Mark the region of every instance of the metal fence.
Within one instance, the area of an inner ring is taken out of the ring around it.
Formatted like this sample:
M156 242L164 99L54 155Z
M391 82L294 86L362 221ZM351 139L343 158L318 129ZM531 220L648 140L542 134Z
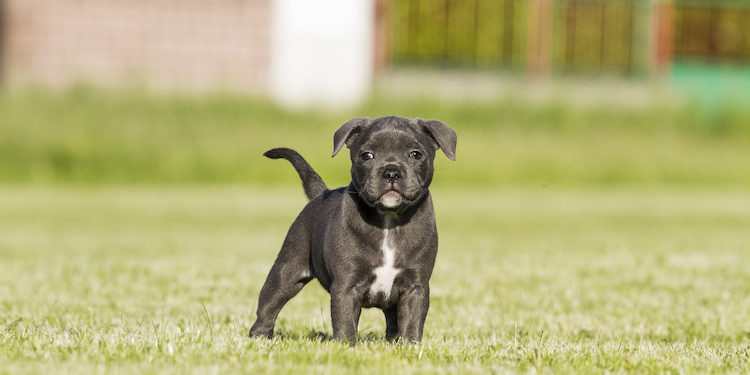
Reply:
M629 75L642 75L660 64L670 64L672 60L698 60L721 61L750 64L750 1L728 0L448 0L393 0L393 29L392 52L394 64L422 64L439 66L494 67L515 70L540 70L556 73L595 73Z
M521 67L525 59L526 14L527 2L520 0L395 0L393 15L393 58L396 63L423 63L439 65L490 66Z
M564 72L606 72L628 74L645 71L646 67L645 57L647 45L647 38L642 16L646 10L642 0L601 1L567 0L556 2L553 39L553 69Z
M679 60L694 60L750 63L750 1L740 2L706 2L685 1L677 3L675 10L674 57Z

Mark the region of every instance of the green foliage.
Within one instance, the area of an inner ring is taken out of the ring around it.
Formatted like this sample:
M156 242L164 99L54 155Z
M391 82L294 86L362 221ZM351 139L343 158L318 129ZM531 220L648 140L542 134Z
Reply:
M378 94L358 108L344 111L316 110L295 111L282 109L264 100L226 94L199 96L161 96L138 91L112 92L80 87L59 93L33 91L4 93L0 98L0 183L104 184L109 183L145 184L202 183L217 184L297 184L297 177L289 166L262 158L263 151L280 145L295 148L306 157L331 187L346 184L349 169L346 154L330 160L332 132L342 123L355 116L399 115L440 119L453 126L459 134L458 161L452 164L439 155L437 186L487 186L510 185L533 186L661 185L747 186L750 181L750 114L745 106L725 106L706 114L698 106L594 107L562 102L535 103L509 99L465 101L391 97Z
M384 319L378 310L365 310L360 323L360 343L353 349L332 340L327 293L314 281L282 310L275 340L250 340L246 335L253 319L257 295L289 224L305 202L301 189L214 188L202 187L154 188L106 188L0 187L0 373L239 373L488 373L521 372L583 373L746 373L750 371L750 269L747 224L750 220L750 198L745 191L611 190L572 191L545 189L494 190L437 189L434 194L442 243L431 283L431 305L422 345L389 344L383 341Z

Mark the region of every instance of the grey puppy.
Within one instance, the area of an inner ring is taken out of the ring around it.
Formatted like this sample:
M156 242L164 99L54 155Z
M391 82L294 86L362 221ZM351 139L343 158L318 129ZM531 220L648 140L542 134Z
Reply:
M320 177L297 152L284 148L271 149L263 155L273 159L284 158L291 162L302 180L305 193L310 200L291 226L277 258L260 292L257 310L257 319L250 330L250 336L272 337L276 318L282 307L315 277L331 295L331 315L334 338L355 343L357 328L362 308L377 307L384 311L386 322L386 339L391 340L400 338L413 342L420 342L429 305L429 283L437 252L438 240L432 201L428 188L432 180L435 152L440 147L448 158L455 160L457 135L448 125L436 120L410 119L392 116L374 119L356 118L344 123L334 134L333 157L346 145L350 150L352 181L347 187L329 190Z

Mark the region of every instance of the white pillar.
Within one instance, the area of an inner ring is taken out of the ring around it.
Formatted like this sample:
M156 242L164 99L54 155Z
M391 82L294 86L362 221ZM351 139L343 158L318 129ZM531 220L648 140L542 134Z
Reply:
M297 107L315 105L341 106L354 104L363 99L368 92L373 74L374 44L374 5L371 0L272 0L270 91L272 96L281 103Z

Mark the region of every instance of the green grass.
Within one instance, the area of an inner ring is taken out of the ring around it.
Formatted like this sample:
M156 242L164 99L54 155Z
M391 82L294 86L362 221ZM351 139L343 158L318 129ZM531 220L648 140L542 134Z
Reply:
M258 99L222 94L197 97L163 96L136 91L111 92L81 87L57 93L30 90L0 93L0 373L236 373L382 373L595 372L750 373L750 243L747 231L750 220L750 112L742 106L724 105L703 113L699 106L593 107L561 102L538 104L506 99L469 102L376 96L355 109L290 111ZM347 157L330 158L333 130L351 117L389 114L444 119L459 135L457 163L438 156L434 193L441 239L424 342L415 346L385 343L382 313L366 310L360 324L360 343L353 349L332 340L327 293L314 282L285 308L277 324L278 337L269 341L246 338L260 288L290 224L305 202L295 171L285 163L261 158L262 152L277 145L298 149L333 188L349 181Z
M348 168L346 154L330 161L333 131L351 117L397 114L406 116L441 119L455 128L459 136L457 164L438 158L438 169L451 171L453 178L441 181L446 186L546 186L561 187L642 185L747 187L750 183L750 111L742 106L727 106L705 115L696 106L588 107L563 101L541 104L506 99L469 102L377 96L355 109L334 111L287 111L262 100L230 95L188 96L160 96L137 91L110 92L80 87L56 94L41 91L7 92L0 95L0 183L25 184L218 184L285 185L297 180L293 172L261 157L264 150L283 145L299 150L327 181L346 182Z
M278 337L270 341L245 338L252 320L258 292L287 228L305 201L300 188L264 189L245 187L3 187L0 191L0 373L328 373L459 373L520 372L589 373L596 372L745 373L750 371L750 268L747 226L750 221L750 195L744 190L655 188L601 189L477 189L437 188L434 192L441 243L432 285L431 307L422 345L394 345L383 342L384 321L378 310L365 310L360 325L360 343L353 349L332 340L327 293L314 281L284 309L277 324ZM448 177L438 173L438 184Z

